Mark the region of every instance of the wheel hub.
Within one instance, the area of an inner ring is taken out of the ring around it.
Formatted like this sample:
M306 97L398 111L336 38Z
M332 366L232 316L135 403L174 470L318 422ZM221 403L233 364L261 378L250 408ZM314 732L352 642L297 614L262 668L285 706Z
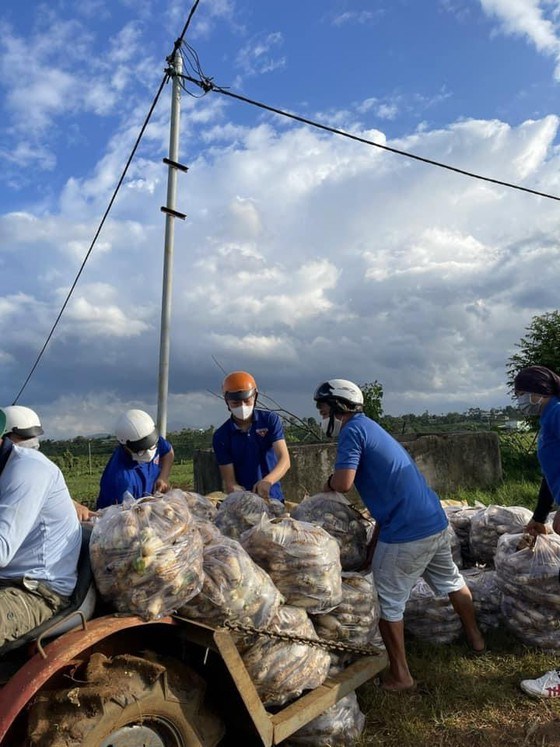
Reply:
M170 724L158 720L131 725L125 726L112 733L101 743L99 747L184 747L184 743L175 730Z

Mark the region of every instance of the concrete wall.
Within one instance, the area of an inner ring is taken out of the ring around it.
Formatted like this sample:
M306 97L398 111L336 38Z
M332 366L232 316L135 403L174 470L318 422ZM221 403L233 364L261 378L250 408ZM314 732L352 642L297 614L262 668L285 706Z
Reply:
M459 488L475 489L479 488L486 489L497 485L503 480L498 435L492 432L466 432L431 435L416 435L399 439L412 456L430 484L441 497L450 496ZM336 451L336 443L321 443L308 445L289 445L291 468L282 481L283 491L288 500L298 502L307 494L318 493L333 469ZM196 451L194 458L194 482L196 491L203 494L222 489L220 474L213 451ZM354 492L349 497L357 497Z

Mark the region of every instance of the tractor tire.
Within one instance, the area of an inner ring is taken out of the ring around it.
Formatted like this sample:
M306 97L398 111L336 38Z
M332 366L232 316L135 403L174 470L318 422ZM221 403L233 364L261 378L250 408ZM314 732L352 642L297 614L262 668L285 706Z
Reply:
M83 673L75 676L76 687L64 690L42 691L34 700L29 710L28 733L32 747L165 747L215 747L224 735L225 730L220 719L208 709L205 703L206 682L194 671L175 659L160 659L151 653L142 658L125 654L109 658L100 653L93 653Z

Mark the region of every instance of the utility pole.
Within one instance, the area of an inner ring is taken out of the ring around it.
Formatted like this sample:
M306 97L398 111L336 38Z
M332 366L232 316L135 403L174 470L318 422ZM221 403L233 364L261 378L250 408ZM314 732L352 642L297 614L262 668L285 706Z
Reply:
M165 436L167 431L167 409L170 343L170 328L172 285L172 272L174 245L174 224L176 218L184 220L186 215L176 210L177 179L177 171L187 172L187 167L179 163L179 133L181 90L182 58L177 48L172 58L167 58L170 66L168 71L172 78L172 93L169 150L169 157L162 159L168 166L167 202L165 207L161 207L161 211L165 213L165 233L160 342L157 425L160 435Z

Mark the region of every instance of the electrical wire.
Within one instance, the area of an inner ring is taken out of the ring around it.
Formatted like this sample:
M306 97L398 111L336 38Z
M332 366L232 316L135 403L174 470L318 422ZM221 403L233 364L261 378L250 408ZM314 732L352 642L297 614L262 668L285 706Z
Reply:
M28 375L18 392L12 404L16 404L38 366L68 304L88 260L97 242L98 238L112 208L133 159L152 116L164 87L168 82L173 73L172 68L167 68L129 156L90 245L67 295L42 347L35 360ZM167 61L171 63L177 50L181 49L184 38L200 0L195 0L181 34L179 38L175 41L172 53L167 57ZM191 67L196 73L201 68Z
M493 178L469 171L425 157L385 145L318 122L263 103L233 92L220 86L215 85L211 78L201 75L199 80L190 76L182 75L183 79L200 87L204 93L216 92L262 109L337 135L398 155L459 174L468 177L553 200L560 201L560 196L543 192L499 179Z

